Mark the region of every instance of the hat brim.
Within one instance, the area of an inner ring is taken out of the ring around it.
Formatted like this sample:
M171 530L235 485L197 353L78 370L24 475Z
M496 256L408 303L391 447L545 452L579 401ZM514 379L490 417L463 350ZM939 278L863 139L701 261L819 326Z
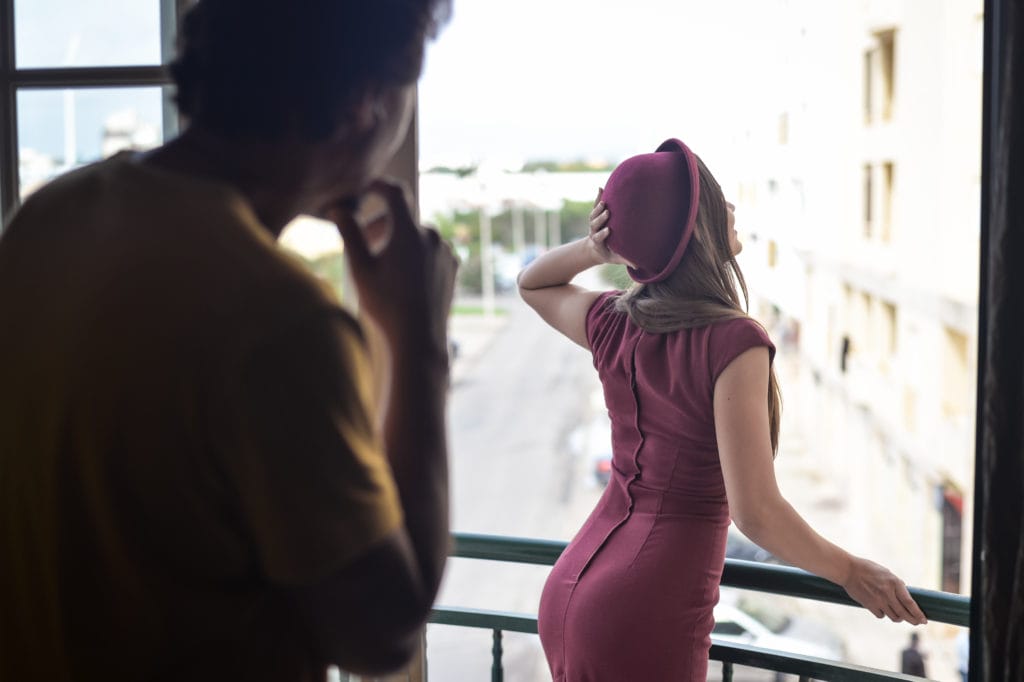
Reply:
M690 184L690 194L691 198L688 215L683 232L669 261L658 271L654 272L641 268L626 267L630 278L639 283L649 283L656 282L666 279L677 267L692 237L695 227L699 198L700 187L699 174L696 156L680 139L670 138L660 144L654 152L673 152L682 153L686 159Z

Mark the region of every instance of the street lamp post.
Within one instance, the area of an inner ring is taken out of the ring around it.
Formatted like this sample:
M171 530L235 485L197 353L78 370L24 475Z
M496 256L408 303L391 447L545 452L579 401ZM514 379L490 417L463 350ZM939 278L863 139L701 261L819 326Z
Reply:
M541 249L545 248L547 244L547 236L546 211L541 207L537 207L534 212L534 243Z
M513 251L517 257L522 258L525 251L525 238L524 213L522 204L517 200L511 205L511 214L513 237Z
M560 208L555 208L550 213L548 220L548 239L549 237L548 247L552 249L561 245L561 239Z
M487 204L482 204L479 208L481 272L482 284L482 299L483 313L486 318L493 318L495 311L495 300L491 217Z

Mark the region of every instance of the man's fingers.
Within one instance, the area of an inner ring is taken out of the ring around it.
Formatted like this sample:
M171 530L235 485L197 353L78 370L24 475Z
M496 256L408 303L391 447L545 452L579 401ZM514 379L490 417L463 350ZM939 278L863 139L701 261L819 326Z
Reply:
M419 235L420 229L414 221L405 187L400 183L383 180L375 180L367 190L379 194L385 201L391 214L392 228L392 244L396 239L407 240L414 235Z
M344 242L346 253L354 270L362 272L372 261L372 256L361 229L348 211L340 210L334 213L332 217L336 224Z
M382 214L367 222L362 226L361 231L367 247L372 255L376 255L385 249L390 240L393 229L393 222L390 215Z

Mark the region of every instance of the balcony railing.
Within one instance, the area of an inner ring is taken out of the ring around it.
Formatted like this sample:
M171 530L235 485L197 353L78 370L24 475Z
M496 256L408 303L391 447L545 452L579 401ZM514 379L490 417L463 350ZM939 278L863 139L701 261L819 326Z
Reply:
M742 665L799 676L801 680L814 679L840 682L853 681L877 682L920 679L912 676L734 643L718 642L713 636L709 659L722 662L723 682L732 682L733 665ZM731 559L726 559L721 585L737 588L860 607L839 586L798 569ZM469 534L455 534L452 556L539 565L553 565L566 546L566 542ZM440 624L487 629L492 630L492 682L503 681L502 640L503 631L537 634L536 615L463 608L436 606L429 622ZM910 587L910 592L930 620L966 627L969 623L970 599L964 596Z

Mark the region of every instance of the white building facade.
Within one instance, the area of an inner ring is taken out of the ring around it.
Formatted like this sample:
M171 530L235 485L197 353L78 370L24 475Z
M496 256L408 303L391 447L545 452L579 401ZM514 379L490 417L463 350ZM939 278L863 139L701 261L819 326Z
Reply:
M740 261L752 289L751 312L772 325L781 350L780 375L787 401L784 419L801 446L817 460L842 510L846 546L883 560L913 585L969 593L977 337L983 4L981 0L863 0L839 3L777 0L781 52L773 56L783 84L773 100L759 103L749 128L736 140L749 160L730 187L745 248ZM787 456L785 436L779 458Z

